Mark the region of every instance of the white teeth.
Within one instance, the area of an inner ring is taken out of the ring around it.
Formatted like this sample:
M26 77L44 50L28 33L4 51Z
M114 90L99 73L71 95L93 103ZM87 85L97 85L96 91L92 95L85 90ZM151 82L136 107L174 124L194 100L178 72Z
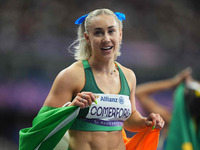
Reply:
M103 47L102 50L108 50L112 48L112 46L110 47Z

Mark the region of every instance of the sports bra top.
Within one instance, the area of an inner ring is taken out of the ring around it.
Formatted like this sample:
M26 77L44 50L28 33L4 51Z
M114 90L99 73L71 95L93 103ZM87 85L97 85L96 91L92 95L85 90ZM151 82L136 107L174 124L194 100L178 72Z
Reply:
M129 97L130 95L130 89L128 85L127 81L122 71L119 67L118 65L117 65L119 72L120 77L121 87L119 94L105 94L101 91L97 85L90 66L87 60L83 60L82 62L83 64L85 73L86 81L85 85L82 91L88 91L92 92L96 94L96 98L95 102L93 102L91 106L87 107L88 108L81 109L78 116L72 125L70 129L72 130L91 131L113 131L122 130L123 122L129 118L131 114L131 105Z

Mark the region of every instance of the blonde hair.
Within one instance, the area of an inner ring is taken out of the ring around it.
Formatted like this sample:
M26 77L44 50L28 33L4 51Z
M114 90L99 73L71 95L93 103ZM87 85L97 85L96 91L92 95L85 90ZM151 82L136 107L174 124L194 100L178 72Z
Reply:
M114 13L114 12L108 9L98 9L89 13L89 15L88 15L83 23L79 25L77 33L78 36L76 40L70 45L70 49L73 45L74 50L73 51L69 50L74 54L74 58L77 60L84 60L89 59L89 58L91 55L91 48L89 44L87 42L84 36L84 33L87 33L88 35L88 27L90 24L92 18L96 16L104 14L107 15L111 15L116 19L119 24L120 29L124 28L122 23L117 17ZM116 57L121 55L120 49L120 45L119 48L117 52Z

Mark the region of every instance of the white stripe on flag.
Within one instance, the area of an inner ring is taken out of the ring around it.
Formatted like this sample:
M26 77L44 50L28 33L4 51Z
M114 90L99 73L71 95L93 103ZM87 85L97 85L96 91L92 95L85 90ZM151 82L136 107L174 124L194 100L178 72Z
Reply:
M65 119L55 128L53 128L55 129L51 131L46 137L35 149L36 150L38 150L43 142L47 140L49 138L56 133L66 125L70 123L78 114L80 110L80 107L78 107L76 111L75 111Z

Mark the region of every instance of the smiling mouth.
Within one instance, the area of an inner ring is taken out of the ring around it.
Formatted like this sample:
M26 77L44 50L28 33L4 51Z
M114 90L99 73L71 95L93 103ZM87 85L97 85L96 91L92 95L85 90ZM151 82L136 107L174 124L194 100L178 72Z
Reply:
M108 46L110 47L106 47L100 48L103 50L109 50L113 48L113 46Z

